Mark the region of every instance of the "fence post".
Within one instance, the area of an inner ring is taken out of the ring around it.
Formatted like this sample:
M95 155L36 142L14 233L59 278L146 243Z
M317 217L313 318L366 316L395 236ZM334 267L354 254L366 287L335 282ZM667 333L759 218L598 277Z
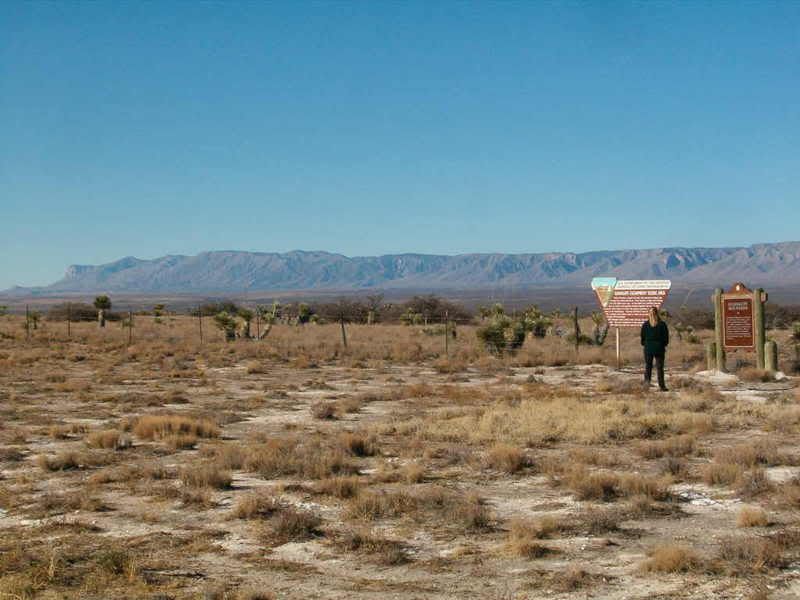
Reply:
M68 339L71 339L71 303L67 303L67 331Z
M30 339L30 318L29 307L26 303L26 313L25 311L26 319L25 325L26 331L26 341Z
M344 319L344 314L340 315L340 322L342 339L344 348L347 349L348 345L347 342Z
M444 317L444 328L445 346L445 350L446 356L449 361L449 330L448 332L449 324L449 311L446 310Z
M129 332L128 339L128 346L130 346L132 342L133 320L133 314L132 310L129 310L128 328Z

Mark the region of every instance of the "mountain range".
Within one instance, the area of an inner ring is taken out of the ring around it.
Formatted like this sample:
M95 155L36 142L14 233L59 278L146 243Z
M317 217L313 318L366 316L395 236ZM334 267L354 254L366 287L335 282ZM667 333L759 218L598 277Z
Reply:
M295 251L284 253L229 251L204 252L194 256L170 255L150 260L128 257L102 265L71 265L62 279L50 285L36 288L14 288L5 292L14 295L28 294L44 296L75 292L157 293L240 293L244 291L332 290L360 290L371 289L428 291L466 289L487 289L502 286L534 287L539 286L586 287L593 276L613 276L626 279L667 278L686 285L727 286L739 280L758 285L800 285L800 242L758 244L747 247L695 248L682 247L573 253L487 254L435 255L406 253L369 257L351 257L320 251Z

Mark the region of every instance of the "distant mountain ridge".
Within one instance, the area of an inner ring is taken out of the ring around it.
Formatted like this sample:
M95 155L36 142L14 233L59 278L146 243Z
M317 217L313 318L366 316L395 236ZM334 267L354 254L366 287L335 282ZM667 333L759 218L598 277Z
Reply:
M480 289L498 286L586 286L592 277L602 275L628 279L668 278L680 283L727 286L738 279L753 284L800 284L800 241L722 248L665 248L574 253L425 255L409 253L367 257L351 257L320 251L295 251L284 253L225 251L206 252L193 256L170 255L150 260L128 257L102 265L71 265L64 278L48 286L36 288L16 288L15 291L47 295L68 292L170 293L239 293L249 291L401 289L418 290Z

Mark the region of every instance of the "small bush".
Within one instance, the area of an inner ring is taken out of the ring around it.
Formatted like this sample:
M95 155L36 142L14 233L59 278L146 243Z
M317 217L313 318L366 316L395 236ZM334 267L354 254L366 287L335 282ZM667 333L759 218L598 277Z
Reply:
M172 435L183 434L190 434L200 438L214 438L219 436L219 427L209 419L199 419L181 415L147 415L141 417L134 422L132 429L134 434L139 438L153 440L160 440Z
M258 492L254 492L241 497L237 502L233 510L233 517L240 519L245 519L268 518L272 516L282 508L281 503L273 496Z
M54 456L44 455L39 455L36 460L38 465L44 470L49 471L61 471L74 469L78 469L83 463L81 455L73 451L63 451Z
M699 555L693 550L684 546L676 544L668 544L655 547L648 554L649 558L641 565L642 571L649 572L672 573L694 571L702 568L703 562Z
M358 477L339 476L337 477L325 478L316 483L314 489L317 493L331 496L342 499L347 499L356 497L360 492L362 485Z
M504 444L497 444L489 450L486 459L486 465L490 468L510 474L516 473L530 465L530 460L522 450L516 447Z
M760 571L770 568L776 568L781 567L783 563L781 545L772 539L764 537L752 537L746 538L734 537L720 542L719 558L723 561L728 563L737 571L743 572Z
M197 465L188 466L181 471L180 479L186 486L194 488L204 488L225 489L230 488L232 481L231 473L214 463L208 462Z
M375 439L358 433L345 433L340 436L340 442L343 448L353 456L364 457L374 456L377 452L377 447Z
M305 510L299 510L287 507L279 512L272 518L270 523L272 531L277 540L281 542L296 541L303 541L319 535L319 528L322 522L319 516L312 512Z
M330 420L336 418L336 405L328 402L319 402L311 406L311 413L315 418L323 420Z
M105 430L91 433L87 437L86 442L89 447L96 448L112 449L119 450L131 447L131 439L117 430Z
M769 520L765 511L761 507L745 506L738 513L736 521L737 527L743 528L750 527L763 527L769 525Z
M355 552L372 556L380 564L389 566L403 564L409 560L403 543L379 537L368 531L347 531L336 540L337 546L349 552Z

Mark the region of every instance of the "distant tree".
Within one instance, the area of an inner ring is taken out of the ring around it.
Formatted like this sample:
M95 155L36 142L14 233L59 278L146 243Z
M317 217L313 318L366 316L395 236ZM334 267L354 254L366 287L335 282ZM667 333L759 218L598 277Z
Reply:
M424 320L422 313L416 312L412 307L408 307L405 312L401 314L400 319L403 324L408 326L413 325L419 325L423 324Z
M244 308L240 308L237 312L237 316L241 318L243 322L242 333L242 337L249 339L251 338L250 328L251 326L251 322L254 316L254 311Z
M263 322L265 323L266 327L259 335L259 339L264 339L269 334L279 315L281 305L274 300L271 307L257 306L256 313Z
M106 322L106 311L110 310L112 306L109 296L105 295L98 295L94 301L94 306L97 311L98 322L100 327L104 329Z
M29 312L28 318L32 329L37 330L40 319L41 321L42 313L34 310Z
M535 337L543 338L547 335L547 331L552 325L552 320L543 313L536 305L532 305L524 310L520 318L525 330L530 332Z
M383 302L384 296L382 293L371 295L366 296L368 310L367 315L367 324L372 324L378 320L381 307Z
M304 325L310 322L313 312L308 304L300 303L297 309L297 323L300 325Z
M503 311L493 310L492 315L487 324L478 328L476 332L477 337L491 353L501 355L506 351L515 352L524 344L526 333L526 327L523 319L514 319L507 315Z
M155 317L159 317L163 316L164 312L165 312L166 306L165 304L156 304L153 308L153 313Z
M235 340L237 327L238 326L237 319L232 315L225 311L223 311L218 313L213 317L215 325L224 333L226 341L231 341Z
M8 309L7 305L0 305L0 316L6 316L8 313Z

